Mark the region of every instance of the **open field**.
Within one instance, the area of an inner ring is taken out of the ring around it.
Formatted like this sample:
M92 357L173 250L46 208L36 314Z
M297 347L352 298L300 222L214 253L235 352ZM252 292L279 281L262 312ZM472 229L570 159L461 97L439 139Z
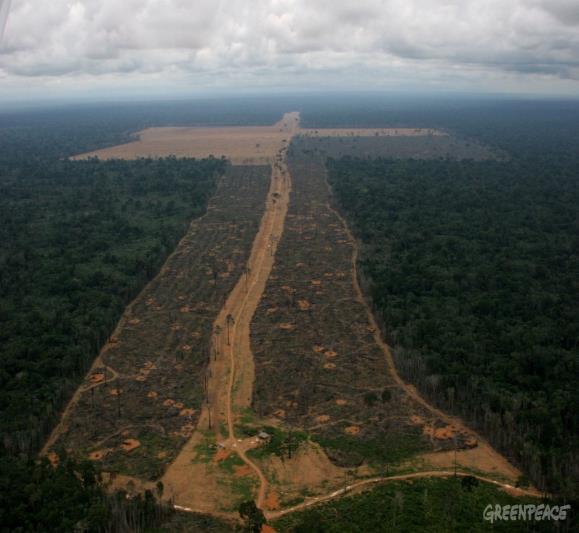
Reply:
M138 140L133 142L75 156L74 159L85 159L89 157L97 157L101 159L134 159L142 157L159 157L173 155L179 157L192 157L201 158L211 156L228 158L235 165L256 165L270 164L283 144L289 143L293 130L296 126L298 118L297 113L287 113L281 120L272 126L200 127L174 127L150 128L137 133Z
M194 221L186 234L159 274L126 310L115 332L94 364L44 450L57 451L64 447L69 453L98 462L102 470L150 479L158 478L196 428L204 393L204 382L210 357L209 349L213 323L226 297L242 273L259 223L269 180L269 167L248 167L229 167L209 205L206 215Z

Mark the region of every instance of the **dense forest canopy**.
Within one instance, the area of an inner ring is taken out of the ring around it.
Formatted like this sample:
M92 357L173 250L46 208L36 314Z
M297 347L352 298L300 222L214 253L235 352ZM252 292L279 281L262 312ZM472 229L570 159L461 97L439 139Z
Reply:
M203 213L207 202L215 187L215 176L224 170L225 162L216 159L196 160L167 158L159 160L117 161L48 161L41 167L24 169L16 167L0 177L0 410L5 446L14 452L33 451L50 428L56 414L107 338L126 305L155 273L184 233L189 221Z
M513 112L494 117L495 143L510 154L508 161L432 161L348 158L329 161L330 179L341 208L347 213L363 246L360 260L361 276L390 343L394 346L397 363L405 378L417 384L424 394L445 408L462 415L489 436L492 442L521 465L537 485L572 496L577 495L579 439L577 378L579 374L579 273L577 209L579 202L579 123L575 116L552 115L548 122L542 110L516 118ZM490 132L462 125L474 136L486 140Z

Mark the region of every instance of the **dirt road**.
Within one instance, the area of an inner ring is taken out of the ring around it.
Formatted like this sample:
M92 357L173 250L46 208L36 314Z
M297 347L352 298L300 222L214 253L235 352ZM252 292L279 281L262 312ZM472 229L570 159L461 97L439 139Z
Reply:
M260 481L256 502L258 506L262 506L266 495L268 483L260 468L247 457L246 451L258 445L257 438L239 439L235 433L236 419L243 409L250 406L254 377L253 358L250 347L250 326L253 315L260 300L273 265L276 248L282 233L291 189L291 179L285 162L288 142L282 142L273 163L271 185L262 220L244 273L227 299L214 324L214 332L212 349L213 357L207 381L207 397L196 433L191 440L194 444L200 440L199 431L214 431L220 449L226 452L234 452L250 467ZM163 481L165 485L172 488L172 493L177 502L187 506L194 498L190 488L184 493L179 488L190 482L187 478L195 474L191 465L196 455L195 446L187 445L164 476ZM288 140L299 130L299 113L287 113L277 125L287 133Z
M352 493L365 489L378 484L395 481L402 481L420 478L447 478L455 476L458 477L472 477L484 482L492 484L506 490L512 494L518 496L541 497L540 493L534 489L518 488L506 483L502 483L487 477L468 473L445 471L430 471L384 477L377 477L364 480L346 486L327 495L311 498L301 504L278 511L265 513L268 519L272 520L291 513L300 511L310 507L324 503L343 496Z

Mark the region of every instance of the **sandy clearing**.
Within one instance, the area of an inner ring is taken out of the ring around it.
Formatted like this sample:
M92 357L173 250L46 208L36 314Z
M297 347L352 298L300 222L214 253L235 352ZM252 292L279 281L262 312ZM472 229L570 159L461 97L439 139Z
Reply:
M149 128L138 132L136 141L74 156L75 160L97 157L101 159L134 159L142 157L161 157L173 155L179 157L192 157L201 158L211 156L220 157L224 156L236 165L259 164L271 164L282 146L287 145L296 130L299 118L299 113L286 113L280 121L271 126L199 127L161 127Z

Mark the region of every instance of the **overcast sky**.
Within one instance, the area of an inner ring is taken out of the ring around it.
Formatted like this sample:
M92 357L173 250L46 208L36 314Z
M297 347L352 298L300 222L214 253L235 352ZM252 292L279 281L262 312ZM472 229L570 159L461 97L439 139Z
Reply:
M12 0L0 49L0 97L66 94L146 94L235 89L368 88L525 92L579 94L579 0L150 0ZM0 0L6 9L8 0Z

